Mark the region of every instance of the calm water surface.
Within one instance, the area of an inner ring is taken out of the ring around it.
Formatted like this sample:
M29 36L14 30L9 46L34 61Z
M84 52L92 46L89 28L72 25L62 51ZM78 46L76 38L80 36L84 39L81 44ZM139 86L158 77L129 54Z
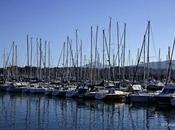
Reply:
M154 106L129 105L122 103L108 103L100 101L88 101L68 99L60 99L55 97L49 97L38 95L28 95L0 93L0 130L24 130L22 129L30 130L66 130L126 130L165 130L163 129L171 130L175 130L175 109L169 109L167 108L163 109L159 109Z

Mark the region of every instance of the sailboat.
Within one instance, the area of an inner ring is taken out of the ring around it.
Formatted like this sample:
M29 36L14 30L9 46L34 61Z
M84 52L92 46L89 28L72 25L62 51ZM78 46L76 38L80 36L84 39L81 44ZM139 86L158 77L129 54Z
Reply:
M148 21L148 23L145 34L144 35L143 41L140 53L138 59L136 68L136 72L134 73L133 82L131 86L132 93L128 96L128 101L130 101L132 103L154 103L155 99L154 100L154 96L158 94L160 92L156 93L151 93L144 90L140 84L136 83L135 84L135 79L137 71L141 56L143 48L144 50L145 48L146 35L148 34L148 55L147 53L148 57L147 61L148 63L149 62L149 42L150 26L150 21ZM148 70L148 64L147 62L147 68ZM145 50L144 51L145 53ZM148 71L149 73L149 70ZM149 77L149 74L148 75Z

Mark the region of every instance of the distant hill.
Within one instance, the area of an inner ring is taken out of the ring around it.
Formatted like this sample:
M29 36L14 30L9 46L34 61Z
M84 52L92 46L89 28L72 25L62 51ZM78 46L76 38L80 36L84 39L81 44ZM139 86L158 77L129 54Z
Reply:
M96 68L94 67L99 68L103 68L103 64L100 62L94 63L96 62L92 62L92 68ZM91 63L89 63L85 65L83 66L89 68L91 67ZM105 68L109 66L105 64L104 66Z
M159 62L151 62L149 63L149 67L153 69L167 69L169 65L169 61L163 61ZM175 60L173 60L172 63L172 69L175 70ZM144 66L145 65L143 64L138 65L140 66ZM145 64L146 67L148 65L146 64Z
M169 63L169 61L165 60L167 61L155 62L151 62L149 63L149 67L153 69L168 69ZM103 68L103 64L101 62L97 62L97 63L96 67L99 68ZM172 69L175 70L175 60L173 60L172 63ZM91 66L90 62L89 64L84 65L84 67L86 67L90 68ZM92 68L95 68L95 62L92 63ZM107 64L106 63L104 66L105 68L109 66ZM140 67L143 67L144 65L144 64L139 64ZM147 66L147 64L145 64L145 66Z

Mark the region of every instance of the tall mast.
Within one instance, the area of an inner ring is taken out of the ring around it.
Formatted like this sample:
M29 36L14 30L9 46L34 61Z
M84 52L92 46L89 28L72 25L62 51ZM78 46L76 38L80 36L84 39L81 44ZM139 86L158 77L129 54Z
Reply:
M78 42L78 30L76 30L76 79L78 82L78 77L79 73L78 69L79 71L78 66L79 66L78 63L79 62L78 59L79 55L78 57L78 45L79 47Z
M11 67L12 71L12 75L14 78L14 66L15 54L15 47L14 42L13 40L12 47L12 69Z
M39 47L40 54L39 65L40 71L39 76L41 81L42 77L42 39L40 37L40 49Z
M48 79L50 82L50 41L48 44L48 72L49 70L48 75Z
M27 66L29 66L29 43L28 34L27 37Z
M97 46L98 42L97 44L98 40L98 25L96 28L96 33L95 46L95 76L94 76L96 80L97 76L97 52L98 54L97 49L98 44Z
M65 67L65 49L66 43L64 41L63 46L63 67Z
M120 41L119 30L119 26L117 21L117 36L118 50L118 79L120 79Z
M45 53L44 56L44 75L46 76L44 76L46 80L47 75L46 77L47 74L46 73L46 55L47 49L46 51L47 41L45 40L44 53Z
M36 40L36 45L37 43L36 47L37 59L37 79L39 76L38 68L39 66L39 61L38 58L39 60L38 56L39 58L38 54L39 56L38 49L39 48L38 37Z
M104 62L105 56L104 58L105 50L105 44L104 33L104 29L103 32L103 80L105 76L105 71Z
M143 78L145 82L146 76L145 69L146 57L145 52L146 54L145 49L146 51L145 41L144 44L144 49L143 47L144 55L144 74Z
M123 50L123 81L125 78L125 48L126 44L125 46L126 42L126 22L124 25L124 37Z
M169 65L171 62L171 49L169 45L168 50L168 55ZM168 76L168 81L170 81L171 68L170 68Z
M17 79L18 72L17 59L17 45L15 45L15 66L16 70L15 75Z
M31 46L30 59L30 65L32 68L32 54L33 44L32 46L33 42L32 44L33 40L33 38L31 36Z
M112 69L113 79L114 81L115 73L115 55L113 53L113 64Z
M109 60L108 58L109 62L110 65L111 62L111 57L110 59L111 55L111 20L112 18L110 16L109 29ZM107 78L111 79L110 70L111 70L111 66L109 66L108 76L110 76Z
M33 40L31 36L31 46L30 59L30 78L32 78L32 54L33 44L32 46L33 42L32 44Z
M81 81L83 79L82 72L82 66L83 68L82 63L82 41L81 39L80 52L80 66L81 68L80 75L81 79L80 77Z
M93 37L92 39L93 34L92 25L91 28L91 70L90 75L91 85L92 83L92 60L93 56L92 51L92 43L93 45L92 41Z
M66 76L67 82L69 80L68 76L69 70L68 66L69 64L69 37L67 37L67 53L66 57L67 55L66 60L66 65L67 69Z
M29 72L28 68L29 66L29 39L27 34L27 69L26 67L27 71L26 69L27 76L29 79Z
M149 79L149 53L150 39L150 21L148 21L148 39L146 40L148 40L147 53L147 79Z

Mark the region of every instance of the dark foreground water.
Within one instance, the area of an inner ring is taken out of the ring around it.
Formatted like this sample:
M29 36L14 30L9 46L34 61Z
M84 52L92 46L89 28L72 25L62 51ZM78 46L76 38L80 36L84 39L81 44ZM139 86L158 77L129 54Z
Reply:
M109 103L98 101L88 101L68 99L63 99L41 96L37 95L18 95L6 94L0 93L0 129L3 130L24 130L22 129L31 130L39 129L44 130L90 130L143 130L154 130L175 129L175 109L159 109L153 106L145 106L135 105L133 106L121 103Z

